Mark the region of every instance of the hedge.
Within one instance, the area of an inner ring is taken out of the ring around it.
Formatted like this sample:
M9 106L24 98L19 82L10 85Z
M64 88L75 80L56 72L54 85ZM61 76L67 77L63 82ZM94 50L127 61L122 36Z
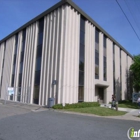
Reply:
M62 106L62 104L57 104L52 107L54 109L66 109L75 108L79 108L92 107L97 107L101 105L97 102L80 102L82 103L69 104L65 104L65 107Z

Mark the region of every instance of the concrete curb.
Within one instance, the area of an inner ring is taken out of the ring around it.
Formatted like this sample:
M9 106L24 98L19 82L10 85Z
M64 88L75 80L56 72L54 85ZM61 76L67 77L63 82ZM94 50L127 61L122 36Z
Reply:
M80 113L76 112L69 111L55 110L53 111L63 113L77 115L87 116L94 117L102 118L106 118L110 119L108 118L112 119L125 120L138 121L140 121L140 118L139 118L136 116L127 115L127 114L119 116L100 116L93 114Z

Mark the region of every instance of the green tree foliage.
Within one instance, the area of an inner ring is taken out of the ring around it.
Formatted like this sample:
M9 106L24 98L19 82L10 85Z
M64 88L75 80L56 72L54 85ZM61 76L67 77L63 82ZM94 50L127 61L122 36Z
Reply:
M140 55L136 55L138 56L134 56L133 60L133 64L130 66L130 70L132 75L133 86L136 92L139 92L140 90Z

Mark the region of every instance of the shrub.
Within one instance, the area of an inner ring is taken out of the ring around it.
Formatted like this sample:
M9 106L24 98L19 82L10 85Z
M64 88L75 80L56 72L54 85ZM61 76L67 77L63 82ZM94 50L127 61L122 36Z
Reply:
M82 103L69 104L65 104L65 107L62 106L62 104L57 104L52 107L55 109L66 109L75 108L79 108L92 107L97 107L101 105L97 102L80 102Z
M121 104L126 103L127 104L132 103L132 100L122 100L118 102Z

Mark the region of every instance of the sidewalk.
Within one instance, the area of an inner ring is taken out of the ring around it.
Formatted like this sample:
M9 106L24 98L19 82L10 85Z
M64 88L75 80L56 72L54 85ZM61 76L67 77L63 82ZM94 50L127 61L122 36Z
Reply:
M138 117L140 114L139 115L140 109L125 108L118 107L119 112L120 111L124 111L127 112L125 115L121 116L107 116L107 118L121 119L124 120L131 120L140 121L140 118ZM111 104L106 105L102 104L101 103L101 107L104 107L111 108Z
M139 114L138 113L140 110L138 109L122 108L118 108L119 111L124 111L129 112L124 115L120 116L100 116L92 114L80 113L68 111L59 110L49 109L42 106L37 105L33 104L27 104L19 102L7 101L6 100L6 104L4 104L4 100L0 99L0 106L1 104L6 106L9 107L16 107L18 109L24 110L23 109L26 111L30 111L37 112L50 110L58 112L70 114L74 114L86 116L92 116L96 117L109 118L114 119L127 120L140 121L140 118L138 116Z
M5 100L1 99L0 100L0 104L7 106L11 106L12 107L13 106L14 107L23 109L35 112L44 111L48 109L44 107L39 105L34 104L30 104L19 102L11 101L7 100L5 105Z
M125 120L129 120L140 121L140 118L137 116L140 115L139 112L140 110L138 109L122 108L118 108L119 111L124 111L129 112L122 116L110 116L106 118L110 118L117 119Z

